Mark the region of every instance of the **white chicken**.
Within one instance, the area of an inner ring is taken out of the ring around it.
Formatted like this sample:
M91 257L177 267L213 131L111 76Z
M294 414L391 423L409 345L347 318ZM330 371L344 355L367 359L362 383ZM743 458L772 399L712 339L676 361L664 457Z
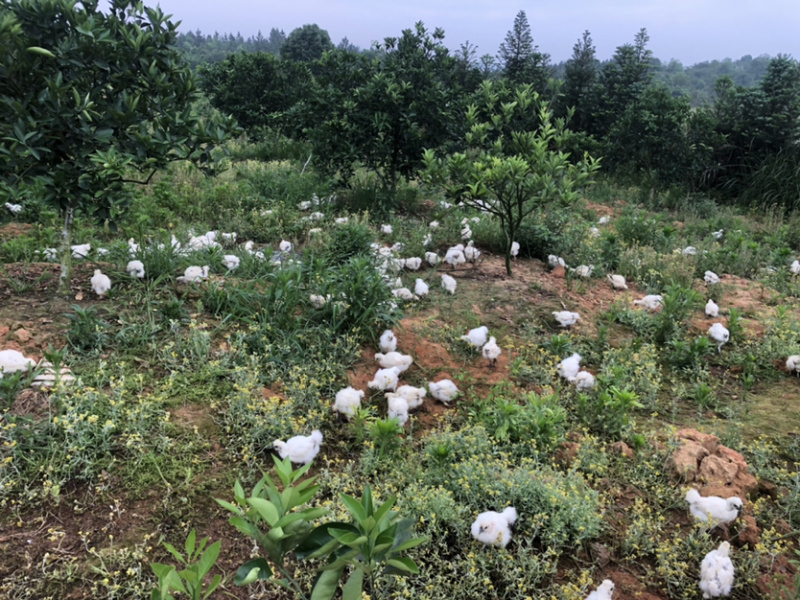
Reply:
M292 243L286 240L282 240L279 245L280 252L289 253L292 251L293 247Z
M797 275L800 274L800 260L795 260L791 263L790 267L790 271L793 275Z
M482 356L489 361L490 368L496 367L498 359L501 353L501 348L497 345L495 337L490 337L488 342L482 346Z
M704 281L706 285L715 285L720 283L720 277L715 273L709 270L710 271L705 271L704 276Z
M469 241L467 245L464 249L464 254L466 259L471 262L475 263L481 255L481 251L474 247L474 241Z
M416 295L419 297L423 297L428 295L429 291L429 287L423 280L418 278L415 282L414 293Z
M454 383L449 379L445 379L438 382L429 382L429 388L432 397L442 402L447 405L458 395L459 391Z
M625 277L621 275L615 274L608 274L607 277L611 284L614 290L627 290L628 288Z
M574 269L573 268L573 273L578 276L585 278L590 277L593 271L594 267L593 265L580 265Z
M720 323L715 323L709 328L708 333L709 337L718 344L718 353L721 353L721 347L729 341L730 334L728 329Z
M26 358L20 351L8 349L0 351L0 380L3 376L3 373L8 374L19 372L20 371L25 372L36 365L34 359Z
M394 366L394 367L379 369L376 373L372 381L368 383L368 388L382 391L389 390L394 391L398 384L400 371L398 367Z
M520 249L520 245L517 241L513 241L511 245L510 252L510 256L511 254L512 258L516 258L518 255Z
M576 312L564 311L553 311L552 313L554 317L563 328L568 328L576 323L580 319L580 315Z
M800 355L792 355L787 358L786 365L786 369L791 373L800 374Z
M392 294L397 298L406 301L410 301L419 299L407 288L403 287L392 290Z
M240 264L240 258L235 255L224 255L222 261L223 266L230 271L234 270L238 268Z
M313 430L309 436L295 436L284 442L276 439L273 443L273 447L278 453L281 459L288 457L292 463L299 464L307 464L311 462L319 452L323 438L322 433L318 430Z
M480 327L472 329L465 335L461 336L460 339L475 347L481 347L487 343L488 331L488 327L484 326L480 326Z
M456 280L452 277L445 274L441 276L442 287L451 294L454 294L456 289L457 284Z
M132 260L128 262L126 267L126 271L130 276L140 278L144 278L145 274L145 269L144 265L142 261L136 260Z
M435 267L439 263L440 259L437 253L428 251L429 252L425 252L425 260L431 267Z
M612 596L615 588L615 585L612 580L607 579L602 582L598 588L590 593L585 600L612 600Z
M423 404L424 399L427 394L427 390L423 387L418 388L410 385L402 385L397 388L396 392L390 392L386 393L386 397L388 398L393 395L403 397L406 401L410 410L414 410Z
M518 516L515 507L508 507L500 513L493 511L489 511L479 514L471 527L471 533L474 539L484 544L494 546L506 548L511 540L511 531L510 527L516 522Z
M314 308L319 309L323 308L331 299L330 293L325 296L314 294L312 294L308 297L311 303Z
M593 374L587 371L579 371L576 376L572 379L570 381L575 384L578 391L589 391L593 389L595 385L595 378Z
M178 281L184 283L196 283L205 280L208 276L209 270L209 266L198 267L200 266L190 266L186 268L182 277L178 277Z
M550 268L555 268L559 266L566 267L566 263L565 263L564 259L556 255L548 255L548 264Z
M387 419L396 419L398 423L401 427L405 425L409 418L409 406L407 401L403 396L391 393L386 395L388 408L387 415Z
M699 585L705 599L720 597L729 595L734 581L734 566L729 556L730 550L730 543L724 540L718 548L707 553L701 564Z
M634 305L641 306L648 310L652 311L656 311L662 306L663 302L663 295L647 295L642 298L638 300L633 301Z
M563 378L569 380L573 380L578 374L580 370L580 363L582 359L581 355L577 353L573 353L570 357L564 359L558 364L557 369L558 374Z
M726 499L716 496L702 497L696 489L689 489L684 497L689 506L689 510L696 519L707 523L712 527L718 525L725 525L735 520L743 506L742 500L737 495Z
M409 355L405 355L399 352L393 351L386 353L376 353L374 358L378 361L381 367L386 369L394 367L398 368L398 373L401 373L407 370L413 362L413 358Z
M75 245L71 245L72 257L78 259L82 259L87 257L91 249L91 245L89 242L85 244Z
M388 224L382 224L381 227L381 231L383 234L390 235L393 233L393 229L392 225Z
M90 281L92 289L99 297L104 297L112 287L110 278L102 273L100 269L95 269L94 274Z
M333 410L350 418L354 416L355 412L361 405L361 400L364 396L364 392L349 386L338 391L335 397L335 401L332 407Z
M463 245L459 244L455 246L448 249L444 259L446 263L450 265L454 268L458 265L466 262L466 258L464 253L464 249Z
M397 339L395 335L392 330L386 329L382 334L379 341L379 345L382 352L387 353L395 351L397 347Z
M709 299L705 307L705 315L712 317L718 317L719 313L719 306L712 300L714 299Z
M421 267L422 259L418 257L413 257L405 259L405 268L413 271L417 271Z

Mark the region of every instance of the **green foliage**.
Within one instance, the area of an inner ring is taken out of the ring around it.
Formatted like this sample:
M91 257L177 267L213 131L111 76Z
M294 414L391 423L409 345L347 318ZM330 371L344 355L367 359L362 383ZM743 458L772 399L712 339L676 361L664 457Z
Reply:
M108 330L110 326L108 322L99 317L97 310L93 305L83 308L77 304L71 307L74 312L66 315L70 323L66 334L67 342L75 349L84 351L91 350L101 351L108 342Z
M549 78L549 69L548 65L549 55L538 51L538 46L533 45L533 39L525 11L520 10L515 17L512 30L507 33L504 42L500 45L499 57L502 62L503 75L515 84L531 84L534 90L543 94Z
M596 394L581 394L578 398L577 407L579 416L591 429L612 439L621 439L630 436L633 432L634 423L631 417L631 410L644 407L638 400L638 396L634 391L623 390L611 385ZM604 383L601 377L600 384Z
M291 61L310 63L320 59L325 52L335 49L327 31L314 24L307 24L292 30L280 48L281 57Z
M342 600L359 600L362 596L362 589L366 594L385 596L388 584L384 581L387 576L419 574L419 568L414 560L402 555L408 551L427 542L425 537L412 538L413 522L409 519L404 519L392 508L397 500L393 496L377 507L373 501L371 487L365 486L361 500L345 494L340 494L340 499L346 507L352 518L352 523L328 523L317 528L305 546L303 555L313 558L330 557L314 586L311 597L317 600L327 600L335 596L339 581L348 566L353 569L342 587Z
M109 12L100 11L97 0L77 4L68 0L16 0L3 6L0 34L4 41L0 53L0 159L5 176L0 187L0 197L21 184L39 183L45 199L60 207L65 215L61 288L65 294L72 270L69 256L70 230L78 207L101 221L113 222L121 211L119 191L132 172L137 170L145 181L171 161L190 160L205 169L213 169L218 157L212 151L233 131L231 122L213 118L202 118L190 108L198 93L193 75L174 46L178 27L157 8L152 10L133 0L113 0Z
M420 166L424 147L437 147L457 139L456 133L466 94L472 91L463 89L455 77L459 65L443 44L444 32L439 29L430 34L420 21L413 29L405 29L399 38L387 38L377 47L382 56L373 58L360 54L337 50L327 53L318 64L318 85L307 106L310 139L313 145L316 164L327 172L338 176L346 182L351 180L357 161L378 176L384 189L394 196L399 178L412 176Z
M332 264L341 264L356 256L366 256L371 253L371 244L374 240L374 234L366 223L358 221L351 217L347 223L337 225L330 232L326 250L327 258Z
M289 458L281 460L273 455L276 471L282 485L280 489L269 475L265 474L254 487L250 495L246 497L242 485L237 480L234 490L234 504L217 498L216 502L234 515L229 521L237 530L255 541L266 554L266 558L262 557L250 560L238 569L235 579L236 585L247 585L260 580L266 580L306 598L287 567L287 555L302 546L312 532L312 522L326 515L328 511L322 508L303 508L315 495L319 486L314 484L316 477L310 477L298 483L310 468L311 463L293 471ZM272 566L277 570L281 578L277 578Z
M204 538L196 544L196 532L193 528L187 537L185 544L185 556L168 543L164 542L164 546L170 553L184 568L179 572L174 566L157 563L151 563L151 567L159 579L157 588L152 591L151 600L173 600L172 592L180 592L188 595L191 600L206 600L223 581L222 576L216 574L207 588L204 584L205 575L212 569L218 558L222 542L218 541L206 547L209 538Z
M567 137L565 120L554 120L549 104L527 85L516 90L513 103L500 103L500 95L490 82L483 82L481 89L484 106L470 105L467 114L469 129L465 139L473 149L468 153L456 153L440 159L433 150L426 150L424 157L426 170L424 176L431 183L443 185L448 195L479 211L487 212L498 219L505 237L504 250L507 274L511 274L511 246L523 222L531 215L540 214L553 206L573 204L579 197L580 189L591 182L592 175L599 167L599 162L586 155L574 165L559 147ZM515 120L530 114L536 115L539 123L535 130L511 130Z

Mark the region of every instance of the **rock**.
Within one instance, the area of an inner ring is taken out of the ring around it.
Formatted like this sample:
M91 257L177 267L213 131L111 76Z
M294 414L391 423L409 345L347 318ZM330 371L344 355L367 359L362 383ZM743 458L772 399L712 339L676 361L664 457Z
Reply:
M756 523L756 519L751 515L740 515L739 520L739 535L738 537L740 544L749 546L750 548L754 548L760 540L760 530Z
M26 343L30 340L31 336L27 330L23 328L19 328L14 332L14 336L18 341L22 343Z
M554 457L557 462L568 467L572 464L580 448L580 444L575 442L570 442L566 441L561 443L559 448L555 453Z
M562 279L566 279L566 268L562 265L558 265L551 271L551 275L555 278Z
M710 454L704 446L694 441L685 440L681 446L674 451L667 461L667 468L671 471L674 476L687 482L694 481L701 461Z
M730 485L735 479L740 470L740 466L717 455L712 455L704 458L701 462L696 479L710 485L717 484Z
M6 337L10 330L10 326L6 326L0 325L0 340L2 340Z
M759 493L765 495L769 496L772 500L777 502L779 494L777 485L767 480L763 479L758 479L759 489Z
M611 552L606 545L598 543L592 543L590 546L591 555L595 564L601 569L605 568L611 560Z
M705 447L709 454L714 454L719 446L719 438L711 434L706 434L692 428L686 428L676 432L676 437L680 439L690 440L696 442Z
M611 451L625 458L631 459L634 458L634 452L626 443L621 441L613 442L610 447Z

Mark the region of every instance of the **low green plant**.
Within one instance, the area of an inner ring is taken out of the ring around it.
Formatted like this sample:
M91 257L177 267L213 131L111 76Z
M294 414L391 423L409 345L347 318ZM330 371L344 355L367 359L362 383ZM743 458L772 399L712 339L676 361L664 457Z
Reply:
M340 499L352 517L352 523L330 523L322 525L309 537L301 555L310 558L328 558L328 563L322 567L311 596L315 600L330 600L335 595L344 572L349 569L349 575L342 588L342 600L360 600L363 592L374 598L386 598L390 588L386 578L398 575L419 574L419 568L414 560L402 554L428 541L423 537L412 538L413 522L409 519L405 519L392 509L397 499L393 495L379 506L374 504L370 485L366 486L360 501L346 494L340 494Z
M222 576L218 574L214 575L209 585L205 586L204 579L216 563L221 547L221 541L215 542L207 547L208 537L204 538L197 544L196 539L196 532L193 528L187 537L184 548L185 556L169 543L164 542L164 546L177 561L184 567L179 572L174 566L158 563L151 563L151 567L159 579L158 586L152 591L151 600L173 600L172 592L180 592L188 595L191 600L206 600L223 581Z
M385 458L393 454L399 447L402 440L401 435L403 432L403 428L396 419L375 419L367 424L367 432L377 451L379 457Z
M69 321L66 337L67 341L74 349L84 351L94 350L98 351L103 349L109 341L108 331L110 327L106 321L99 317L97 310L94 306L83 308L78 305L72 305L73 312L65 315Z
M578 414L582 421L593 430L613 439L623 439L631 433L634 425L631 413L634 409L643 408L642 404L638 402L638 395L632 391L620 389L612 385L605 388L597 394L580 394L577 403ZM600 377L600 384L604 383Z

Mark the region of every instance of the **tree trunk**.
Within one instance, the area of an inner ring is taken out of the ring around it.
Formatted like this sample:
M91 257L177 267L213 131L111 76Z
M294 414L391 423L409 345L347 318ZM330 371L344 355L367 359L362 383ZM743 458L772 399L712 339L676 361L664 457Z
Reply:
M505 256L505 262L507 274L510 278L512 276L511 257L511 248L515 235L515 229L512 222L509 222L509 229L506 233Z
M74 218L74 209L70 204L65 211L64 228L62 232L61 265L61 271L59 279L58 294L64 296L69 296L72 271L71 231Z

